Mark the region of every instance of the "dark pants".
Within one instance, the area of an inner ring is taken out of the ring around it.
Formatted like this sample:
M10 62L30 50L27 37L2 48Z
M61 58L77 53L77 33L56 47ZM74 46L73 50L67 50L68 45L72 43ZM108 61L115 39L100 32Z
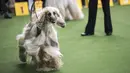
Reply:
M94 33L95 24L96 20L97 12L97 8L98 0L89 0L89 11L88 24L87 24L85 29L85 33L89 34ZM101 0L102 2L102 7L103 5L102 9L103 7L104 17L104 21L105 33L113 32L112 31L112 25L110 13L109 0Z
M43 4L43 7L44 9L46 1L47 0L42 0L43 2L42 6Z
M85 6L85 0L82 0L82 5Z
M0 0L0 10L4 12L4 13L7 12L8 12L8 6L7 8L6 3L9 1L7 0Z

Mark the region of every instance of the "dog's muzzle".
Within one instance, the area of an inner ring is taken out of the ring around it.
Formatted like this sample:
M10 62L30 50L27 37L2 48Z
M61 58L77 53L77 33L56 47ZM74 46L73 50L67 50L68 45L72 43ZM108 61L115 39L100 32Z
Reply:
M58 18L57 21L57 25L63 27L61 28L65 28L66 24L64 20L60 18Z
M65 25L67 24L60 22L57 24L59 25L63 28L65 28Z

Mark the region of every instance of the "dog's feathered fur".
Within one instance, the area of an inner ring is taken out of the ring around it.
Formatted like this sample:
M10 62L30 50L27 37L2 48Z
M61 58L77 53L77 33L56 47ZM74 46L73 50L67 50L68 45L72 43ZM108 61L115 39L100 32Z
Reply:
M19 41L19 48L22 49L22 54L20 50L20 57L21 61L26 62L26 54L30 55L31 57L32 55L32 60L37 66L37 70L39 71L43 70L41 71L46 71L55 70L59 69L62 65L63 64L61 60L62 54L60 52L59 44L57 36L57 33L54 27L56 24L62 27L66 26L65 25L65 22L60 13L58 9L53 7L47 7L42 10L38 12L37 13L38 18L37 19L35 15L32 15L32 22L28 23L25 27L24 26L23 33L17 36L17 40ZM22 61L23 55L25 60L23 60Z
M58 8L62 15L64 19L69 20L74 20L77 19L75 20L82 19L84 18L84 15L80 8L78 6L76 0L46 0L45 6L50 6Z

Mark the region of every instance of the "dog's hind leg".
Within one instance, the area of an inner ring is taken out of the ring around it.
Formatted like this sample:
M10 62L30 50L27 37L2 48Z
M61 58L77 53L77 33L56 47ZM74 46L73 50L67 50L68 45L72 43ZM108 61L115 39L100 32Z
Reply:
M27 57L26 50L23 46L20 45L19 48L19 58L21 62L26 62Z

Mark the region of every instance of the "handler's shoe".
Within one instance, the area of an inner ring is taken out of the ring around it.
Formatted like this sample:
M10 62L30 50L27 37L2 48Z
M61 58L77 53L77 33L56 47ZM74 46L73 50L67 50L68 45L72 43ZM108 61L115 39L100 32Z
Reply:
M4 18L9 19L13 18L12 17L7 11L5 14L4 12Z
M90 36L94 35L94 33L81 33L81 36Z
M106 32L106 36L111 36L112 34L112 32L108 32L107 34Z

